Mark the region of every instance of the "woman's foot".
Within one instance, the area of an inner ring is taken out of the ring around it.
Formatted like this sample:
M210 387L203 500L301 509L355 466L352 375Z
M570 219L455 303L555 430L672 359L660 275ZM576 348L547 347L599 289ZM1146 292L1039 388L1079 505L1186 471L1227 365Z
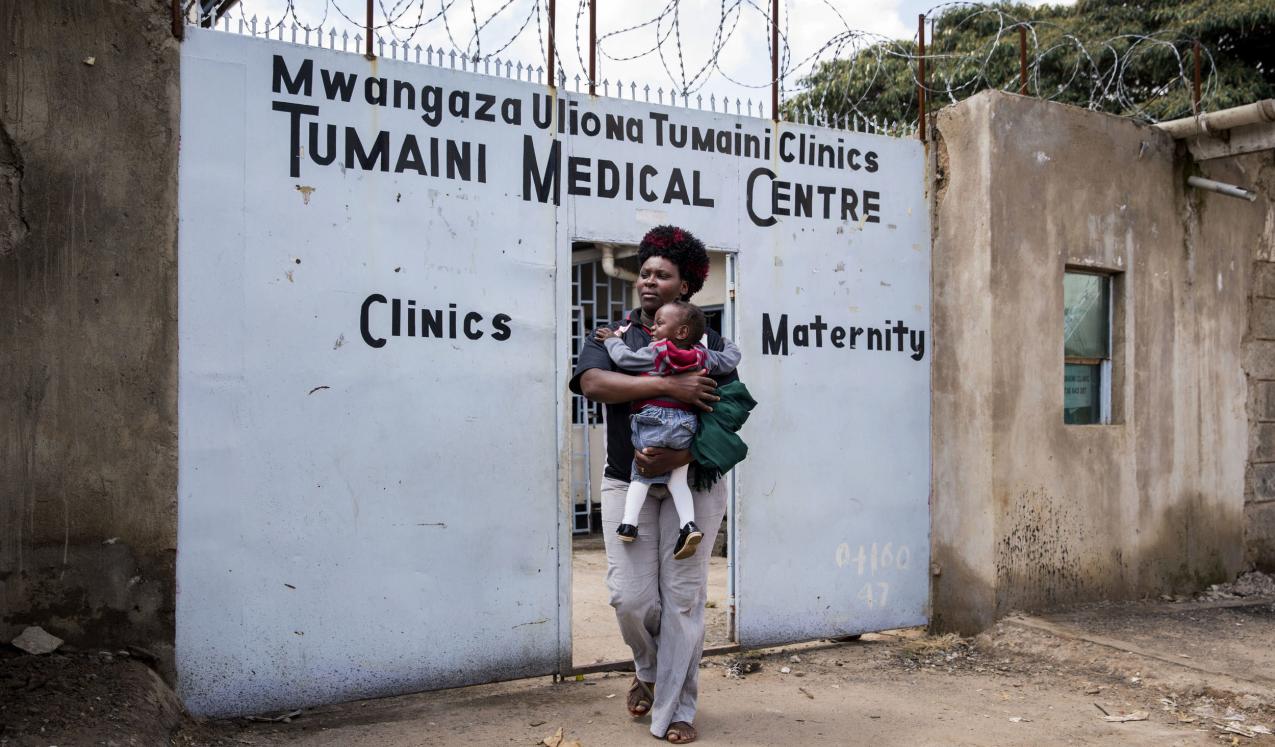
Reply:
M644 683L635 676L628 692L626 704L629 714L635 718L645 715L650 711L653 701L653 694L654 684Z
M689 521L682 528L677 542L674 549L673 558L678 560L688 558L695 554L698 545L703 537L703 532L697 527L693 521Z
M684 744L692 742L697 739L697 732L691 724L686 722L678 721L670 724L664 738L669 742L676 744Z
M637 526L621 522L616 529L616 533L623 542L632 542L636 540L637 536Z

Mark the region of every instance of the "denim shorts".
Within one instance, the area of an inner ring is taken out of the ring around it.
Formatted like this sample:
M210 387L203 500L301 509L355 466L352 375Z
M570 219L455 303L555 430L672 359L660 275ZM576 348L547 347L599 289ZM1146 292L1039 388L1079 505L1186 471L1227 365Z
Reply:
M633 447L637 450L647 447L656 447L680 450L690 448L698 428L698 417L693 411L650 405L630 417ZM671 473L652 476L638 475L636 460L631 468L630 480L650 484L667 484Z

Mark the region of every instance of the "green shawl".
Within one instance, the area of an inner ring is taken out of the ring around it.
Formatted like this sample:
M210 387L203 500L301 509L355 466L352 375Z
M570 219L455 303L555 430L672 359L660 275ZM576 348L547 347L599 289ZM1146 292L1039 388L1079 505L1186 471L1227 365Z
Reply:
M713 405L713 412L699 413L699 429L690 450L697 466L692 472L692 489L703 490L711 486L723 475L747 456L747 446L737 433L747 419L750 412L757 404L741 381L737 380L718 387L716 393L721 399Z

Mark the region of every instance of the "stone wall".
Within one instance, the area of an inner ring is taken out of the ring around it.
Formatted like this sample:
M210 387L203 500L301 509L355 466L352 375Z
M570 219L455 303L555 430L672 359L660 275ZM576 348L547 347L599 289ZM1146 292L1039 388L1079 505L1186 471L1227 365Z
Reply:
M1246 547L1250 563L1262 570L1275 573L1275 154L1268 153L1206 163L1205 175L1221 180L1230 179L1235 183L1257 191L1266 214L1262 233L1254 240L1248 331L1245 342L1245 371L1248 378L1249 454L1245 499Z
M178 102L178 44L172 37L167 0L0 0L0 305L0 552L0 638L6 640L24 625L37 624L79 646L143 646L172 662L176 515L176 273Z

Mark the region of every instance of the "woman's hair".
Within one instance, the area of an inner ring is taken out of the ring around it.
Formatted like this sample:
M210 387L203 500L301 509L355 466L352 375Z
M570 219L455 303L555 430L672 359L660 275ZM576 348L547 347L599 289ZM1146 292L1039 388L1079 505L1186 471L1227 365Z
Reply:
M702 288L709 271L709 257L703 243L688 231L673 226L666 225L655 227L646 233L639 245L638 260L640 265L645 263L650 257L662 257L676 265L681 279L685 281L688 289L682 300L687 300Z

